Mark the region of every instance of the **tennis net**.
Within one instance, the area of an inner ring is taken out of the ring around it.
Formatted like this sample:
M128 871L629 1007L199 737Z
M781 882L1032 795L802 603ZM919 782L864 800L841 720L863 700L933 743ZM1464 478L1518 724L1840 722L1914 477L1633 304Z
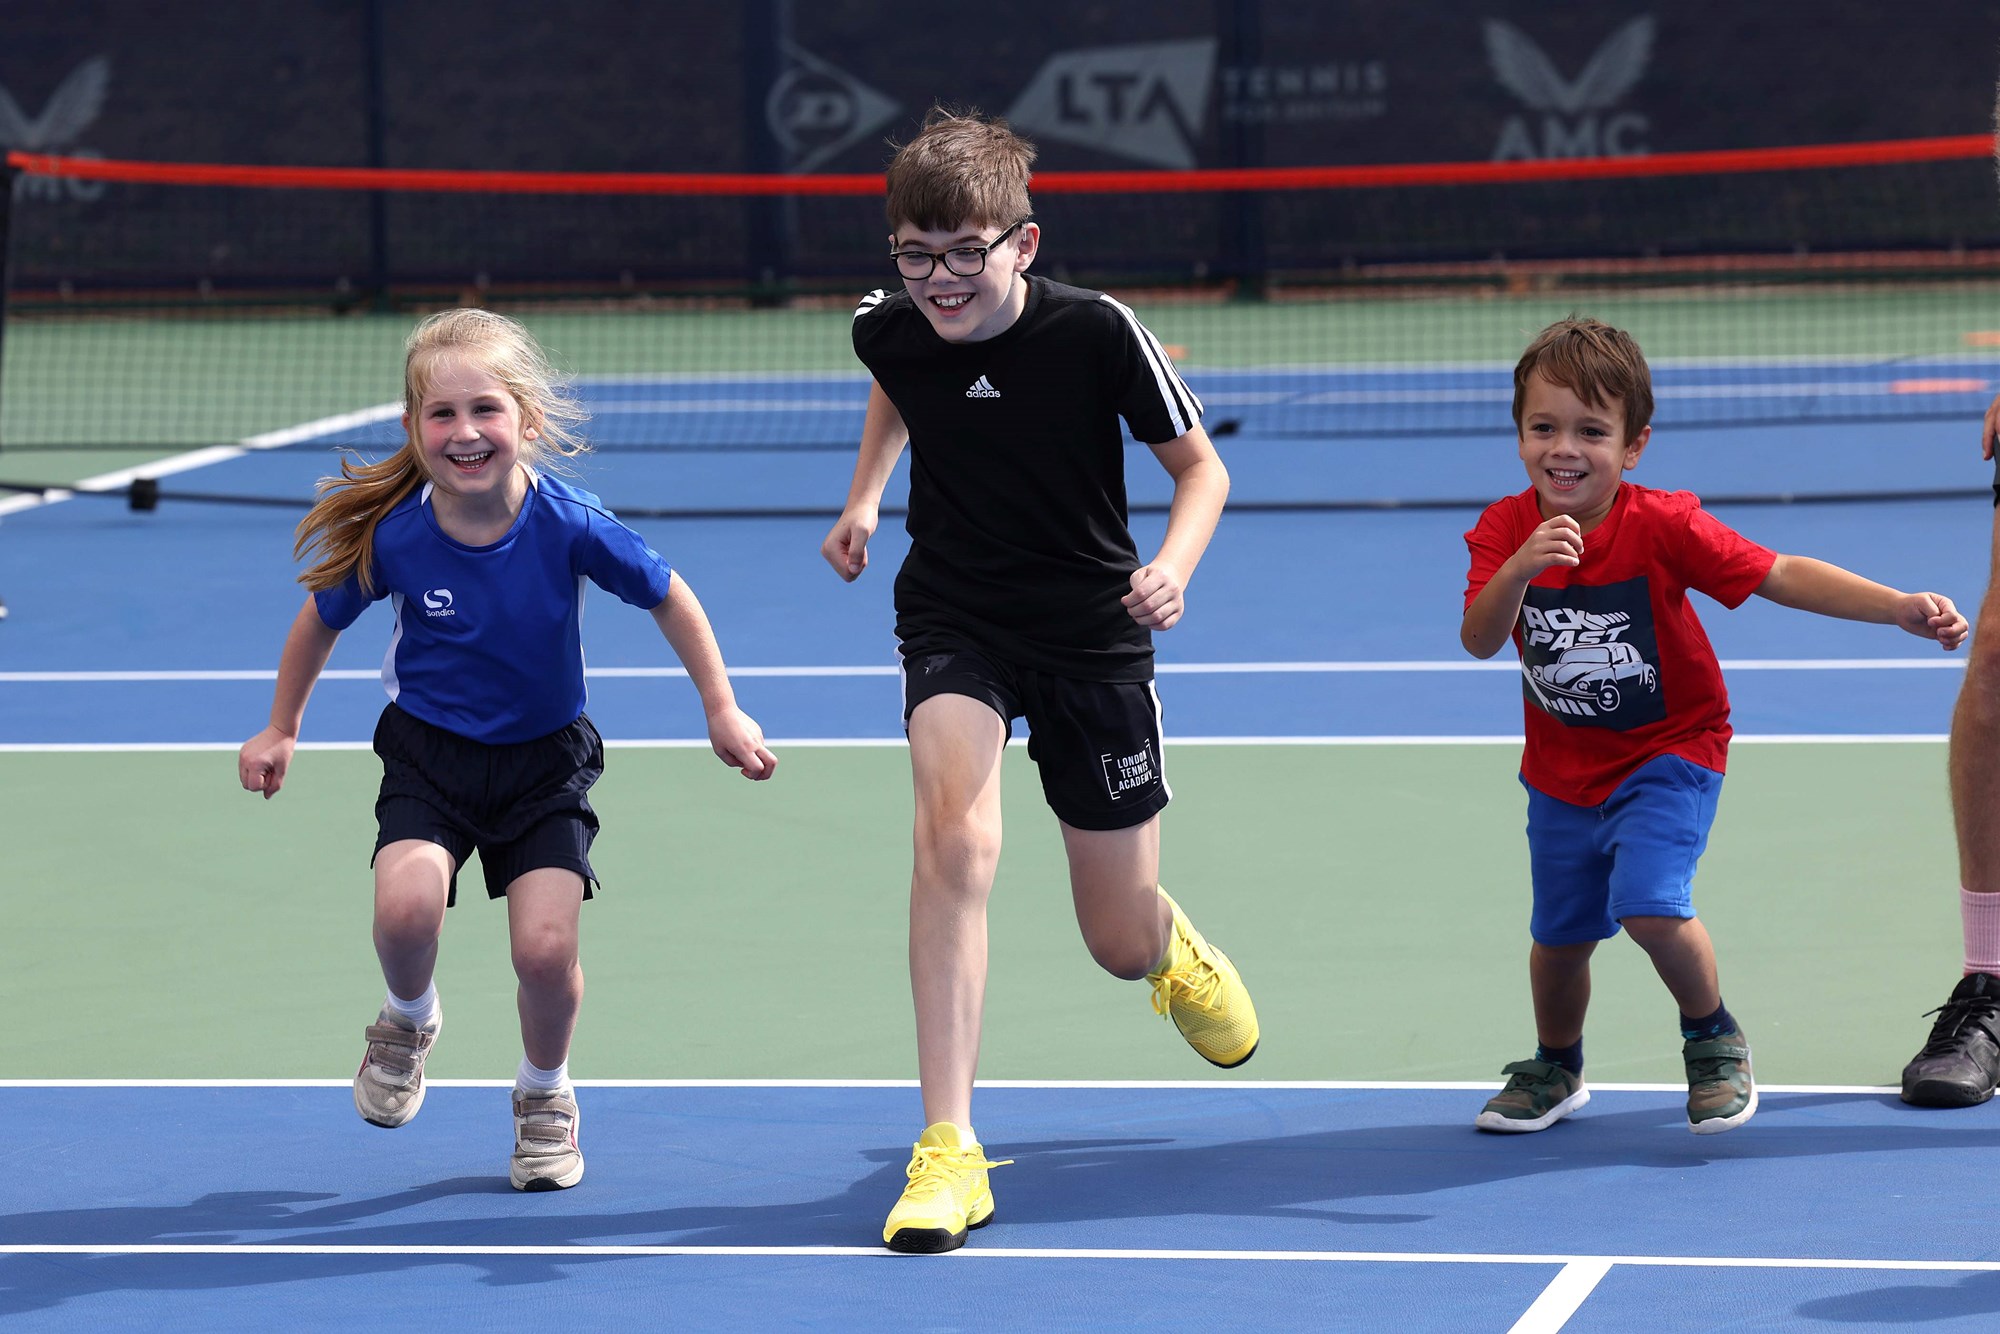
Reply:
M1203 172L1043 173L1034 184L1045 237L1037 272L1114 292L1170 346L1220 432L1299 440L1505 433L1509 366L1528 337L1551 319L1579 310L1630 328L1656 366L1662 427L1975 416L2000 381L2000 227L1988 135L1960 138L1609 159ZM852 449L867 389L846 341L854 300L872 287L891 287L878 176L636 176L200 166L109 162L15 154L5 195L8 275L0 357L0 451L178 451L250 441L272 448L393 447L402 337L418 313L475 303L522 317L585 393L599 450Z

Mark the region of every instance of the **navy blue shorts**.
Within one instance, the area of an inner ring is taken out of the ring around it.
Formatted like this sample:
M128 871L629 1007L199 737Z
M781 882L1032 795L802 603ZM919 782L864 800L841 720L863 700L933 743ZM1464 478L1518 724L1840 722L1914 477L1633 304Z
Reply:
M378 831L375 853L392 842L415 839L440 845L455 863L448 902L456 903L456 871L473 851L478 851L489 898L503 898L510 883L529 871L546 868L571 869L584 879L584 898L592 897L596 880L587 856L600 824L586 794L603 772L603 741L587 715L547 736L516 744L484 744L426 722L389 703L379 719L372 744L385 769L376 808Z
M1159 698L1151 682L1097 682L1050 675L1002 662L960 639L930 634L902 646L903 718L906 731L912 711L925 700L946 693L966 696L985 702L1001 717L1011 736L1013 718L1024 717L1030 729L1028 753L1037 766L1047 804L1060 820L1073 828L1096 831L1120 830L1143 824L1167 805L1171 795L1164 776Z
M1528 787L1528 835L1533 883L1532 938L1543 945L1560 946L1606 939L1618 933L1620 920L1633 916L1693 918L1691 883L1716 812L1723 775L1671 754L1648 761L1624 780L1600 807L1577 806Z

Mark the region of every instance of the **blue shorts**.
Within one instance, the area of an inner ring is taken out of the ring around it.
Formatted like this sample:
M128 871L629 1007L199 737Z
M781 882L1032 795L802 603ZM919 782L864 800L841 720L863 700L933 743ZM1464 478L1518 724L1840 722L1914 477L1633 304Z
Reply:
M1621 919L1634 916L1694 918L1691 889L1696 864L1708 841L1724 775L1670 754L1650 760L1626 778L1600 807L1586 807L1565 802L1529 787L1527 828L1533 888L1531 936L1538 943L1555 946L1592 942L1616 935Z

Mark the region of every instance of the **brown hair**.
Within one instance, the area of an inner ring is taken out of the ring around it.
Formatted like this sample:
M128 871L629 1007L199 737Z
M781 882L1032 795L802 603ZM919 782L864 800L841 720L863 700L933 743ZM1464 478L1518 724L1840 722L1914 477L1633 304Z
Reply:
M1572 315L1547 326L1531 342L1515 367L1512 413L1517 430L1521 427L1527 382L1534 373L1574 394L1594 408L1605 409L1615 403L1623 407L1625 439L1628 443L1649 425L1654 406L1649 368L1635 340L1624 331L1589 317Z
M926 231L944 231L968 224L1003 227L1028 219L1033 212L1028 187L1036 150L1033 144L1013 131L1004 119L984 117L975 110L959 111L933 105L914 139L897 148L887 170L886 216L892 230L907 224Z
M520 462L528 468L550 463L546 450L568 459L589 448L576 430L586 415L527 330L515 320L481 309L455 309L431 315L419 323L406 340L404 410L407 420L405 444L389 457L369 464L343 458L340 476L323 478L317 483L318 499L296 529L295 557L314 561L299 579L311 591L332 590L357 571L364 590L372 591L372 539L379 521L428 479L417 440L420 411L440 363L453 358L469 360L499 380L519 407L524 435L519 446Z

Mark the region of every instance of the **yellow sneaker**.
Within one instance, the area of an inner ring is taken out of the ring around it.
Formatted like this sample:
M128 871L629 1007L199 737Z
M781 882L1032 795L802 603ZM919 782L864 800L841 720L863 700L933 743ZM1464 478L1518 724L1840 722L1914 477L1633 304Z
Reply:
M1009 1164L1012 1160L991 1163L967 1131L947 1121L928 1126L915 1146L907 1169L908 1183L884 1225L883 1240L891 1251L935 1255L962 1247L969 1229L983 1227L993 1219L994 1204L987 1177L988 1169Z
M1191 1047L1206 1060L1222 1068L1234 1068L1253 1056L1261 1037L1253 1002L1238 972L1227 956L1196 931L1173 899L1162 889L1160 893L1173 911L1173 931L1164 963L1146 979L1152 983L1155 1013L1170 1016Z

